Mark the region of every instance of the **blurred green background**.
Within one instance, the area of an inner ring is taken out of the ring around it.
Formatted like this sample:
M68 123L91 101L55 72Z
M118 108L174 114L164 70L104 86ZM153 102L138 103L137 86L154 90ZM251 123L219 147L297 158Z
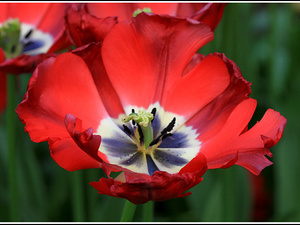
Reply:
M274 155L270 160L275 163L266 169L257 177L251 174L241 166L234 166L228 169L210 170L204 175L204 180L198 185L191 189L192 195L184 198L155 203L154 214L154 222L250 222L254 221L269 222L300 222L300 151L299 147L300 107L300 43L300 3L228 3L225 8L223 17L215 33L215 39L199 51L204 54L212 52L222 52L229 58L236 62L245 78L252 83L252 93L250 97L257 99L258 105L250 125L261 119L265 111L270 108L280 112L288 120L286 128L281 141L271 149ZM33 143L25 132L23 124L17 120L17 161L16 165L17 181L17 193L15 197L14 214L15 222L76 222L80 221L93 222L116 222L120 220L125 200L97 194L96 190L87 183L98 180L104 173L98 169L69 172L58 166L50 156L47 143ZM6 136L6 112L0 116L0 222L11 221L10 203L9 165ZM26 91L26 87L30 74L17 77L18 90L17 96L19 103ZM135 214L134 221L142 221L142 207L138 206Z

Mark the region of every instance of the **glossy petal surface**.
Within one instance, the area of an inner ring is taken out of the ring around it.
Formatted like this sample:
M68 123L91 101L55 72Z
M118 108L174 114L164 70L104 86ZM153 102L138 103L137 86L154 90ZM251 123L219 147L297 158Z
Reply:
M67 146L64 140L67 137L69 144L72 140L64 124L64 119L66 114L71 113L82 121L82 128L81 132L91 127L95 131L102 117L106 117L107 114L102 104L97 90L94 84L93 79L87 66L81 58L70 53L68 53L55 58L51 58L43 62L34 73L29 83L28 91L22 102L16 110L20 118L25 124L25 130L28 131L33 141L37 142L51 140L52 155L56 157L56 151L61 153L63 146ZM66 67L64 66L75 63L76 67ZM66 150L68 152L73 152L69 146ZM63 157L59 157L59 159L66 161ZM79 93L78 90L85 90ZM57 149L52 146L58 146ZM64 71L60 69L65 68Z
M151 104L161 99L165 88L180 78L184 69L192 57L195 51L212 39L213 35L210 31L209 28L202 24L192 24L187 21L169 17L161 17L154 15L149 19L145 19L149 16L143 13L134 19L133 24L119 23L111 30L103 44L102 52L103 62L113 86L120 97L123 107L134 104L135 105L146 108ZM179 43L189 43L183 46Z

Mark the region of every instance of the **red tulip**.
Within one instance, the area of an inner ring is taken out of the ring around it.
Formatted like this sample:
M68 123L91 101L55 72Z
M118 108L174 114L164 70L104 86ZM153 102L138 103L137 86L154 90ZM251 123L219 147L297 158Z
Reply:
M16 74L33 72L36 67L40 62L49 57L54 55L53 52L61 50L71 45L65 32L65 25L64 21L65 11L68 5L67 3L0 3L0 70L1 70L0 77L1 82L0 97L0 113L6 107L6 73ZM4 26L8 26L12 19L16 19L11 26L19 26L18 32L7 34L14 31L2 31Z
M50 56L44 53L49 53L60 50L71 44L69 43L65 31L65 25L64 21L65 11L68 5L67 3L0 3L0 24L4 24L12 19L18 19L20 26L20 38L18 38L12 49L6 49L7 45L6 41L1 47L4 51L5 55L5 60L0 63L0 69L6 72L15 74L32 72L39 63L44 59ZM20 52L15 52L17 48Z
M47 59L38 66L30 80L26 94L16 110L32 140L36 142L48 141L52 158L61 166L70 171L89 168L102 168L108 176L90 184L99 191L99 193L127 199L136 204L144 203L150 200L158 201L187 196L186 191L200 182L207 168L225 168L236 164L244 166L256 175L265 167L271 164L265 155L271 156L269 149L279 141L287 120L277 112L269 109L261 121L249 130L246 129L256 106L256 100L250 98L250 83L244 79L235 63L219 53L206 56L194 53L213 38L213 33L207 25L187 19L141 13L130 22L124 21L114 25L104 39L103 44L99 42L84 46L71 52ZM115 178L111 177L111 172L122 172Z

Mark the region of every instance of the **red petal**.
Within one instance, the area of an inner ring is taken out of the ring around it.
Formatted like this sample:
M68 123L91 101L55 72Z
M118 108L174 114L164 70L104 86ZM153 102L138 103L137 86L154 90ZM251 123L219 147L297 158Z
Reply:
M215 56L207 56L191 71L176 83L173 87L165 90L164 101L162 103L166 111L170 111L180 115L184 115L186 119L188 119L214 99L226 89L230 81L230 77L225 63L219 58Z
M255 100L249 98L248 100L245 100L237 106L229 117L222 130L218 133L216 137L210 139L204 143L200 151L202 152L207 159L208 167L210 169L227 167L232 165L235 160L235 164L243 166L253 173L257 175L260 173L263 168L272 164L264 155L272 156L272 154L268 148L272 147L280 140L287 120L277 112L270 109L268 110L262 120L249 130L245 132L244 129L248 123L254 111L256 105ZM236 159L236 154L238 154Z
M249 153L244 153L239 155L238 160L235 164L240 165L244 167L254 174L257 175L259 175L262 170L266 167L272 165L273 163L268 160L262 153L251 152Z
M80 119L76 118L71 114L66 114L65 119L64 121L67 129L70 135L78 146L97 161L102 162L102 160L98 155L98 151L101 141L101 137L97 135L93 135L93 130L94 129L90 128L82 132L82 122Z
M19 18L20 21L24 23L28 23L33 25L36 26L42 19L44 14L47 12L48 8L51 4L52 3L1 3L0 6L0 23L1 23L10 18Z
M129 20L132 16L134 10L133 9L133 5L130 3L88 3L87 6L88 11L93 15L100 18L111 17L117 16L119 21L125 20Z
M106 110L112 118L117 118L121 114L125 112L121 104L120 100L113 87L109 79L103 64L101 53L101 43L91 43L90 45L74 50L73 53L82 57L88 66L92 74L96 87L106 109Z
M138 9L150 8L152 12L152 13L157 14L164 14L172 16L176 16L178 7L181 4L177 3L150 3L146 2L148 3L135 3L133 9L131 16L132 17L134 11Z
M87 3L87 7L89 12L94 15L101 18L109 17L113 16L117 16L119 21L123 21L124 20L129 21L132 17L134 12L138 9L150 8L153 13L156 14L166 14L174 16L176 15L176 11L178 6L178 3Z
M74 171L83 169L96 168L100 168L101 164L98 160L96 160L81 149L79 148L71 137L66 137L62 139L58 138L50 138L49 141L49 145L51 157L55 160L58 165L65 169L69 171Z
M125 198L135 204L142 204L147 202L151 200L154 201L163 201L168 200L174 198L184 197L192 193L183 193L186 191L196 185L202 181L201 176L204 174L183 173L185 174L170 174L166 172L158 171L160 172L155 172L152 176L147 179L142 179L138 177L134 180L130 180L125 183L111 179L103 178L100 179L99 182L92 182L90 183L93 187L99 191L98 194L104 194L112 196L121 198Z
M117 17L112 17L104 18L98 18L88 13L85 8L81 5L74 5L68 9L67 14L66 20L67 28L68 33L72 40L73 44L77 47L87 44L91 42L102 42L104 38L109 31L117 22Z
M172 85L173 82L180 78L185 68L197 50L206 43L211 40L213 36L208 27L202 24L192 24L184 19L179 19L154 15L151 16L141 12L137 17L133 19L133 24L119 23L110 31L103 43L102 54L105 67L112 83L121 99L123 106L132 105L140 106L147 108L150 104L160 100L165 84Z
M64 125L64 118L67 113L71 113L75 116L83 121L83 130L91 127L96 130L102 118L108 116L102 104L88 67L80 57L70 53L63 53L56 58L49 58L39 65L29 82L28 89L23 101L17 108L17 112L21 120L26 124L25 129L29 132L32 139L37 142L47 140L48 137L64 137L69 136Z
M49 144L52 156L57 163L67 170L75 170L85 168L89 168L100 167L98 156L94 152L95 146L99 145L100 139L95 136L91 136L90 127L95 131L98 127L102 118L108 116L103 106L91 75L89 69L81 58L71 53L63 53L56 58L50 58L46 60L38 66L28 84L28 90L23 100L18 106L16 110L20 119L25 125L25 129L29 134L34 142L39 142L49 140ZM82 121L82 128L78 131L86 131L78 134L73 128L67 119L67 130L64 123L65 114L71 113ZM84 149L82 150L77 147L76 143ZM77 141L72 140L71 135ZM95 137L90 139L89 137Z
M15 58L11 59L7 59L1 63L0 64L0 68L1 70L11 74L30 73L34 71L34 70L37 66L39 64L44 60L55 55L54 53L50 53L48 54L41 54L33 56L29 55L21 55Z
M190 119L187 123L188 127L190 125L197 129L199 134L199 139L204 142L217 134L222 128L235 107L244 100L247 99L251 92L250 86L251 84L244 79L240 71L240 70L234 62L226 57L224 54L214 53L213 55L217 56L224 61L227 67L228 71L230 75L230 83L224 92L223 92L216 98L208 104ZM199 61L204 56L198 55L199 60L195 59L194 61ZM195 64L191 62L190 64Z
M201 170L202 172L200 173L204 174L206 172L207 168L207 162L205 157L200 151L197 156L194 158L186 165L179 171L179 174L181 174L189 172L195 172Z
M55 38L54 42L47 52L48 53L56 52L64 50L65 51L70 50L72 44L68 35L67 34L66 30L64 30Z
M67 8L69 4L67 3L50 3L48 6L47 11L42 15L43 17L42 18L37 25L37 28L45 32L51 33L50 34L54 37L56 37L63 31L65 22L64 23L64 18L66 11Z
M222 129L218 132L216 136L203 143L202 148L201 146L200 152L207 158L208 169L219 168L223 166L235 157L237 152L240 149L235 149L231 148L231 142L241 134L245 127L249 122L254 112L256 105L256 100L249 98L239 104L233 111L227 120ZM201 141L201 137L199 137L199 141Z
M200 10L191 17L194 19L203 22L206 24L214 31L219 23L223 15L224 8L226 4L227 3L206 3L201 10Z
M241 135L240 135L238 139L232 143L232 148L237 148L244 149L245 154L243 156L239 156L239 158L236 164L243 166L250 170L253 173L257 175L261 172L261 170L267 166L273 164L262 155L267 155L272 156L268 149L278 143L282 136L287 120L277 112L269 108L263 117L260 122L259 122L249 130ZM249 157L249 152L252 153L261 153L259 154L254 154ZM241 155L243 152L241 150Z

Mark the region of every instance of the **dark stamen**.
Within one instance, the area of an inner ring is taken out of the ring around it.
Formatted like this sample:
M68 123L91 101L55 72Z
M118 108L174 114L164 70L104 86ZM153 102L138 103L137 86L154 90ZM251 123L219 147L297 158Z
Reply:
M140 138L140 143L143 143L144 141L144 136L141 128L139 124L137 124L138 128L138 130Z
M158 137L151 142L150 142L149 146L152 146L158 143L160 139L161 136Z
M25 36L24 38L26 39L29 38L33 31L32 28Z
M132 134L130 130L127 126L123 124L124 131L129 135L133 135Z
M153 119L151 120L151 124L154 119L156 114L156 108L153 108L151 112L152 115L153 113Z
M168 133L162 136L162 140L164 140L164 139L173 135L172 133Z
M166 133L171 131L173 128L175 124L176 120L175 116L170 123L168 125L161 133L161 135L167 134Z
M133 119L132 122L133 127L136 123ZM132 113L135 113L135 111L136 110L132 109Z
M176 120L175 116L165 129L164 128L160 135L149 144L149 146L152 146L156 144L161 140L159 139L163 140L168 137L174 135L171 133L167 133L170 132L172 130L175 124Z

